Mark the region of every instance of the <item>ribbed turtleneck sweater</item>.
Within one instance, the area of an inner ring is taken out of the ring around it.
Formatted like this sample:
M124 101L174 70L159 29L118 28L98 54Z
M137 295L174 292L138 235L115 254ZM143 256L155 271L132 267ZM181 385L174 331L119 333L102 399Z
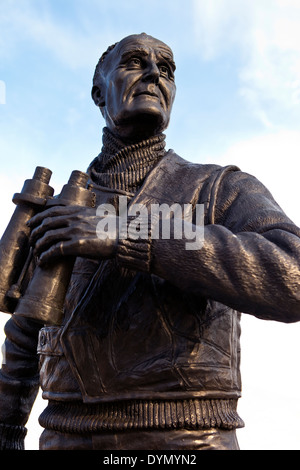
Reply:
M101 152L91 164L89 170L92 180L98 185L115 189L135 193L142 184L146 176L165 154L165 135L161 134L139 142L127 145L110 132L108 128L104 128L103 133L103 144Z

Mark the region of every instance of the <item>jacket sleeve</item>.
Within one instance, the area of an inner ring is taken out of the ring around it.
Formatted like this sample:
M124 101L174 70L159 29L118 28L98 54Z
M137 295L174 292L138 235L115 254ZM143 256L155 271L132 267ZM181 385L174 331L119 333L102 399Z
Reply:
M37 349L38 333L41 326L28 319L12 315L5 326L6 339L3 348L3 364L0 373L0 450L24 450L24 441L27 431L25 425L27 421L39 388L38 362Z
M239 311L251 314L260 318L288 322L300 321L300 231L285 214L274 200L270 193L256 178L240 171L228 173L214 196L214 221L204 226L204 244L199 250L187 250L187 240L183 237L179 239L161 239L144 241L127 239L119 241L118 256L122 262L137 269L148 270L152 273L174 284L184 291L207 297L220 302Z

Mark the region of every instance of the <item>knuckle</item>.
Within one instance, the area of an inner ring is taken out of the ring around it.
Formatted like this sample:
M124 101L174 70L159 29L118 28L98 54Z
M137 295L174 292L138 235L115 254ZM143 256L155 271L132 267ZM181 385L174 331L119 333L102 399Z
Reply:
M78 245L81 249L85 244L85 240L83 238L79 238L77 242Z
M41 225L41 227L45 227L48 226L52 219L50 218L52 217L45 217L42 222Z

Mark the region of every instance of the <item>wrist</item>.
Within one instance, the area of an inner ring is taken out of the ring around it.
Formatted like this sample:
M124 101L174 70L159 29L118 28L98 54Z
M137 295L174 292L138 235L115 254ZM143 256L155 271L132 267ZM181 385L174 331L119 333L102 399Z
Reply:
M27 429L21 425L12 425L0 423L0 450L24 450L24 443L25 437L27 433Z
M121 228L116 246L116 256L119 262L127 268L139 271L150 272L151 264L151 224L149 218L144 216L139 216L138 218L134 217L128 217L126 222L124 222Z

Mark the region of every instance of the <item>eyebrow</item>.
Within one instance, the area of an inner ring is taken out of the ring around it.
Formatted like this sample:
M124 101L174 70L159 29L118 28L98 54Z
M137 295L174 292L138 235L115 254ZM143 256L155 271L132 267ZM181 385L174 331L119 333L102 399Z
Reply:
M122 60L126 60L126 59L131 57L136 54L144 56L146 56L148 55L148 51L145 49L141 47L134 47L136 48L131 48L122 52L121 57Z
M122 52L121 56L121 60L123 61L137 54L141 56L146 56L150 53L148 51L142 47L135 47L127 50L126 49ZM173 72L175 71L176 67L175 63L172 58L172 56L167 52L169 51L159 50L156 55L160 58L161 58L167 62L171 67Z
M176 67L175 63L171 55L169 55L167 51L159 51L158 55L162 57L164 60L168 62L171 67L174 73Z

